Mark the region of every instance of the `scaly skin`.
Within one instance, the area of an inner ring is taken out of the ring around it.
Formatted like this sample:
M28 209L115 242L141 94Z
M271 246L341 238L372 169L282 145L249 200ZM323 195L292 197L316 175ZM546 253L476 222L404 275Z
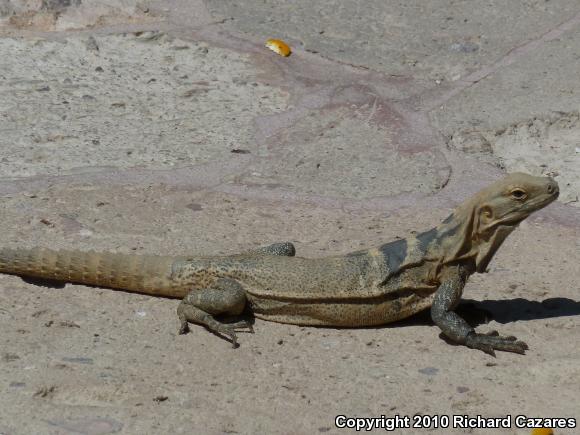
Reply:
M160 296L182 298L178 311L181 333L188 331L188 322L202 324L213 332L227 337L237 346L236 329L252 327L246 322L226 323L215 317L220 315L237 316L247 308L258 318L277 322L304 325L355 327L384 324L405 318L430 307L433 320L448 338L456 342L492 354L497 350L524 353L528 346L514 337L501 337L497 333L479 334L454 312L468 277L475 272L483 273L500 245L522 220L555 200L559 192L557 183L552 179L515 173L491 185L463 203L439 226L410 238L387 243L374 248L341 256L313 259L296 257L292 243L280 243L241 254L222 257L163 257L68 251L0 249L0 272L4 273L86 284Z

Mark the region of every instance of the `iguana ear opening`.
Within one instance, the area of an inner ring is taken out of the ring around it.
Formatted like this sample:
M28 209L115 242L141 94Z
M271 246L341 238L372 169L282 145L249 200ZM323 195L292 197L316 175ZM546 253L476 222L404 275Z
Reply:
M454 241L454 249L451 251L447 261L462 258L474 258L477 269L480 270L486 266L491 247L489 236L485 231L493 220L493 211L491 207L486 204L479 206L472 204L466 207L462 207L458 213L457 219L461 224L459 232L462 236Z
M486 204L482 204L484 205L474 207L473 212L472 218L473 220L471 238L472 241L477 241L485 237L486 230L488 230L494 219L494 215L492 207Z
M445 262L454 261L463 258L474 258L477 272L483 272L487 266L493 255L501 243L513 228L497 228L494 224L495 217L492 207L488 204L484 204L480 206L471 203L457 209L454 213L454 221L461 223L454 232L459 236L454 238L451 249L447 252ZM488 231L493 227L495 231Z
M483 231L488 228L494 217L492 208L488 205L482 205L478 210L476 218L477 220L477 225L475 225L474 230L478 235L481 235Z
M515 226L509 226L495 225L496 221L492 207L486 203L478 208L475 214L475 221L473 229L473 236L474 246L476 253L475 259L476 271L480 273L484 272L495 253L509 234L514 230Z

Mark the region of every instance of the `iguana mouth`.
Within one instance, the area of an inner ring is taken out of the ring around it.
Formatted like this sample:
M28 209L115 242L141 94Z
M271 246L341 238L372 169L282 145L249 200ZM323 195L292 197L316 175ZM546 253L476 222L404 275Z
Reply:
M559 189L556 187L554 191L547 196L542 197L538 197L537 201L532 201L528 203L526 208L530 210L530 213L545 207L547 205L556 200L559 196Z
M533 213L545 207L557 199L559 195L559 190L556 184L556 187L552 187L552 191L549 191L549 195L544 195L539 197L532 201L530 201L524 205L517 211L512 214L516 215L512 217L506 216L498 222L498 226L503 226L507 225L512 226L516 226L528 217Z
M557 190L549 196L540 197L539 196L537 200L528 202L523 209L528 215L532 214L534 212L543 208L552 202L554 202L560 196L560 192L561 191ZM528 216L524 216L522 220L526 218Z

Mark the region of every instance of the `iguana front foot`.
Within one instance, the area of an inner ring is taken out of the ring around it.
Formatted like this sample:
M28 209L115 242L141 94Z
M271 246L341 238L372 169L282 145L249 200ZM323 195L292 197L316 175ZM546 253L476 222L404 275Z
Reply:
M525 351L529 349L528 345L522 341L518 341L516 337L512 336L500 336L497 331L490 331L492 332L482 334L473 332L469 333L465 339L465 345L470 348L482 350L484 352L495 357L495 350L506 351L521 354L525 354Z
M465 345L470 348L481 350L490 355L495 356L495 350L524 354L528 347L526 343L519 341L513 336L501 337L497 331L486 333L477 333L466 321L453 311L459 302L467 277L467 272L461 265L448 269L445 276L434 297L431 309L431 315L433 320L447 337L457 343Z

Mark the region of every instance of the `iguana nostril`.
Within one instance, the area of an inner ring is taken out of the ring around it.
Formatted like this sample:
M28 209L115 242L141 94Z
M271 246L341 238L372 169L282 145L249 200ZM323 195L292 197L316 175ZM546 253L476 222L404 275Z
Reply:
M558 185L551 183L549 184L548 185L547 190L549 194L559 193Z

